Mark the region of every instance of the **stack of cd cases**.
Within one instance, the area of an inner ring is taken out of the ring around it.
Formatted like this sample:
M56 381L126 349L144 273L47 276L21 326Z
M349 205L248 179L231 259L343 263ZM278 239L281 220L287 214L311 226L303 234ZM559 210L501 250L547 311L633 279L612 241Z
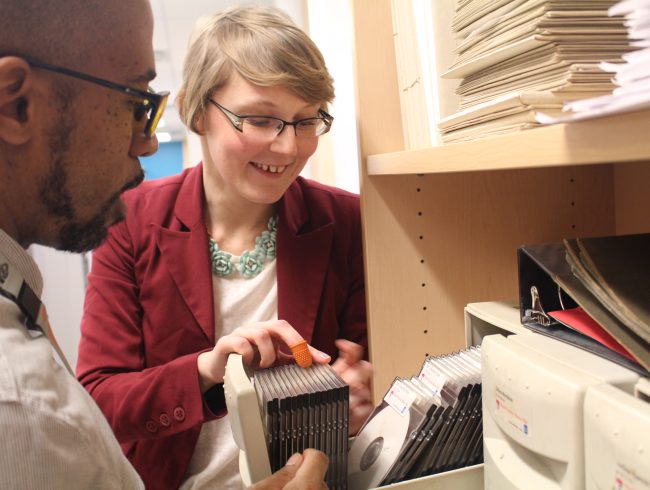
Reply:
M467 350L443 356L427 358L423 364L419 374L408 379L396 378L385 395L381 404L375 408L356 437L350 448L348 464L349 472L349 489L362 490L472 465L482 462L483 456L480 347L472 347Z
M293 364L256 371L254 375L253 384L259 400L265 429L270 464L273 472L283 467L290 456L307 448L314 448L323 451L329 457L330 465L325 480L329 488L343 490L347 488L349 388L329 365L314 364L308 368L302 368Z

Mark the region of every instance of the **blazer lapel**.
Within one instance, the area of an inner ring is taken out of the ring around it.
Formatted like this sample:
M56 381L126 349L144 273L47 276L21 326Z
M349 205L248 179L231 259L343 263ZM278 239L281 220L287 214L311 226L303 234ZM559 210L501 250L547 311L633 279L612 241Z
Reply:
M203 222L203 212L202 164L190 170L179 192L174 209L174 214L177 220L167 228L157 226L157 244L164 262L183 299L210 343L214 344L214 304L212 289L212 279L209 256L207 231Z
M209 341L214 344L215 327L212 288L212 280L207 242L207 233L202 233L198 230L185 232L174 231L158 228L157 245L168 270L182 297Z
M307 209L302 197L302 191L295 181L285 194L280 207L280 219L278 224L277 249L278 312L279 318L288 321L307 341L311 342L316 316L318 312L328 264L334 229L334 223L326 223L314 229L309 229Z

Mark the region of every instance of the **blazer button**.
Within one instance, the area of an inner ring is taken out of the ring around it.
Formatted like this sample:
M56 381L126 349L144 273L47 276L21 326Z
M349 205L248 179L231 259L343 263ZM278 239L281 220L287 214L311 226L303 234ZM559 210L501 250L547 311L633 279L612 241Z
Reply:
M158 431L158 427L156 423L154 421L150 420L146 422L145 426L146 430L150 432L151 433L155 433Z
M171 421L169 417L166 413L162 413L159 418L160 424L164 427L168 427L171 425Z
M176 421L182 422L185 418L185 412L183 408L179 406L173 409L173 416Z

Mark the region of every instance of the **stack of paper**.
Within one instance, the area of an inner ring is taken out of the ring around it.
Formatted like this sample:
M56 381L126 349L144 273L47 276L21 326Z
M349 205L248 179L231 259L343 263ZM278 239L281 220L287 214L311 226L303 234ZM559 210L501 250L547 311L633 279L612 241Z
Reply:
M623 55L638 48L630 45L623 16L610 16L607 10L617 2L610 0L459 0L452 27L459 37L456 63L442 76L448 78L463 78L457 91L461 97L460 112L444 119L440 125L442 140L446 142L460 141L538 126L536 112L540 109L551 116L559 114L565 102L608 94L613 90L612 76ZM509 107L504 111L504 100L508 100Z
M608 95L570 102L565 105L565 111L573 111L566 115L557 118L551 113L540 115L539 120L545 123L563 122L591 118L605 115L642 109L650 106L650 0L623 0L609 9L610 16L624 15L630 45L641 48L640 50L623 55L624 64L616 64L604 62L600 64L601 68L615 73L613 81L616 86L612 94Z

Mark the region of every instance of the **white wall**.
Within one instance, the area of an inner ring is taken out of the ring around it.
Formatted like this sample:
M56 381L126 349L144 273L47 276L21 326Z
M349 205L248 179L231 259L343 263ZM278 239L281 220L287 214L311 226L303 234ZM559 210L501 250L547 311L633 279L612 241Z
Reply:
M359 193L358 136L357 130L354 73L354 43L351 0L307 0L308 10L308 33L322 52L331 75L334 79L336 97L329 111L335 118L332 130L319 144L319 150L312 160L312 177L326 184L337 186L355 193Z
M57 340L70 365L74 369L76 365L78 344L80 339L80 323L83 307L83 302L88 266L88 258L86 254L75 254L58 251L48 247L35 245L30 247L28 251L37 263L43 276L44 284L42 300L46 306L51 326Z

